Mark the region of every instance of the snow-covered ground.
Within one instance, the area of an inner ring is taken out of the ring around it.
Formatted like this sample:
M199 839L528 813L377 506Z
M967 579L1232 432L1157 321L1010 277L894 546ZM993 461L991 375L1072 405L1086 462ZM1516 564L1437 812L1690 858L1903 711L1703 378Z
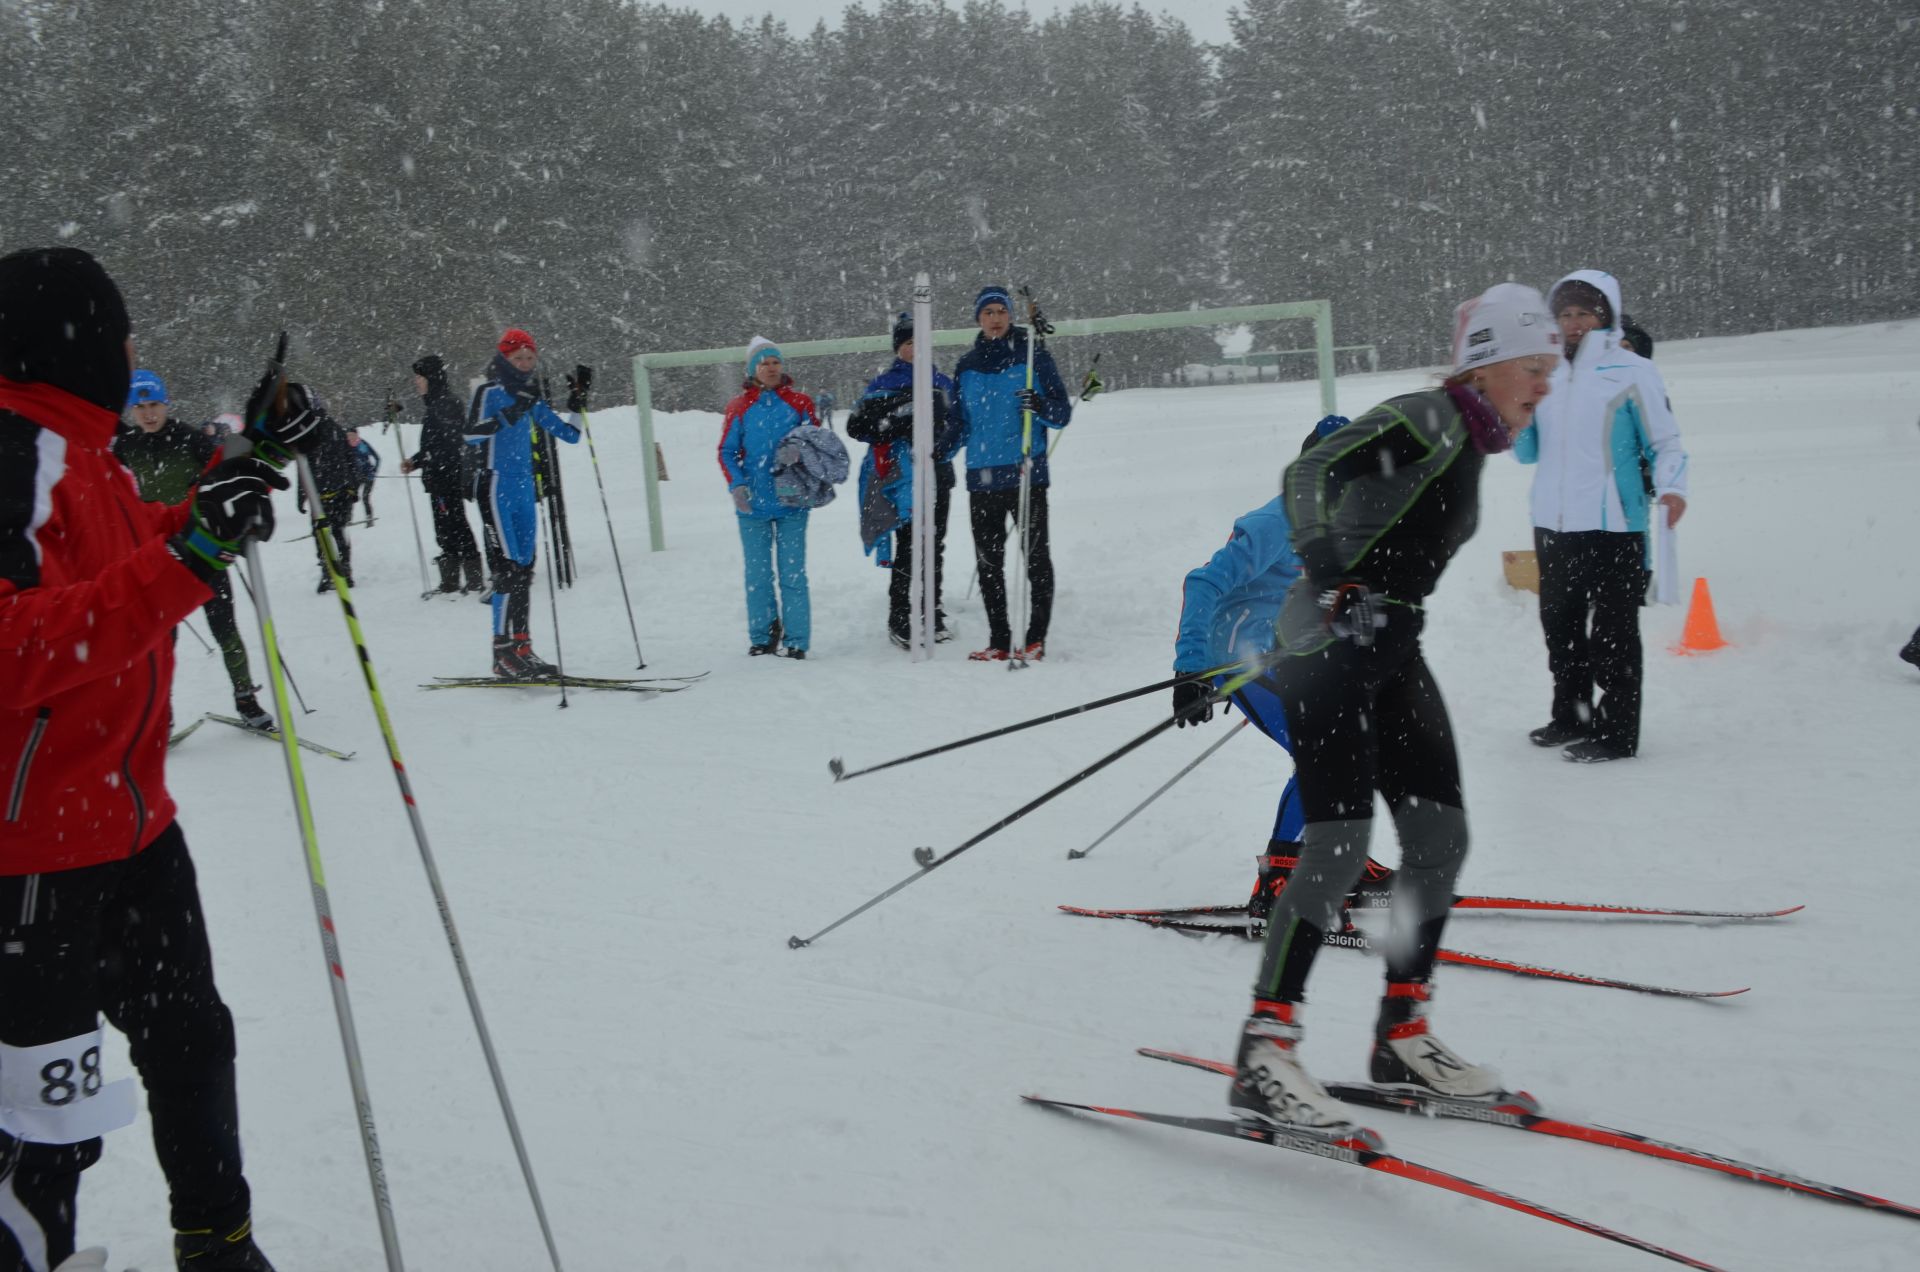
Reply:
M1074 1121L1021 1105L1021 1091L1175 1112L1223 1113L1225 1082L1133 1057L1140 1044L1224 1054L1244 1013L1256 948L1059 915L1056 903L1156 905L1241 898L1288 764L1250 731L1083 862L1066 860L1229 725L1169 734L806 950L786 947L912 871L912 846L952 847L1165 714L1159 695L842 786L829 781L830 756L861 765L1164 677L1183 575L1264 499L1318 410L1311 384L1118 393L1081 408L1053 470L1058 597L1049 660L1021 674L962 660L984 634L962 505L948 550L960 641L918 666L886 642L883 573L860 555L852 497L812 516L813 660L747 659L735 519L711 459L716 414L665 416L667 552L648 554L633 411L605 410L594 428L650 669L714 674L671 698L579 692L563 713L547 691L419 691L430 676L487 670L486 615L470 599L423 602L401 486L382 481L376 527L356 533L357 602L569 1269L1232 1268L1606 1269L1648 1266L1648 1256L1435 1190L1285 1153L1149 1127ZM1675 1001L1442 968L1437 1018L1444 1038L1559 1111L1920 1203L1913 905L1920 892L1920 675L1893 658L1920 615L1920 322L1663 344L1658 354L1693 462L1682 569L1709 579L1729 650L1676 658L1681 610L1648 610L1645 745L1636 762L1583 768L1527 744L1550 689L1532 599L1502 585L1499 550L1530 546L1524 469L1491 463L1481 526L1434 597L1426 647L1460 734L1475 844L1462 884L1471 891L1713 907L1808 906L1790 920L1744 926L1460 915L1449 946L1671 984L1753 991L1722 1003ZM322 847L403 1246L413 1269L527 1271L547 1263L335 601L315 594L310 543L278 541L266 550L284 650L314 712L300 728L358 759L307 758ZM175 752L170 774L201 874L222 987L238 1019L244 1130L261 1240L283 1272L340 1272L383 1265L281 760L273 745L209 724ZM1920 1225L1544 1136L1381 1115L1371 1119L1396 1152L1740 1269L1920 1267ZM583 580L559 601L570 670L625 675L634 658L584 446L566 460ZM82 1192L82 1234L149 1272L167 1265L164 1190L142 1125L116 1134ZM1316 976L1307 1059L1327 1078L1361 1077L1380 969L1362 956L1329 951ZM176 714L228 709L222 670L184 637ZM1401 372L1343 379L1339 400L1351 413L1428 379ZM543 585L534 605L538 649L554 648Z

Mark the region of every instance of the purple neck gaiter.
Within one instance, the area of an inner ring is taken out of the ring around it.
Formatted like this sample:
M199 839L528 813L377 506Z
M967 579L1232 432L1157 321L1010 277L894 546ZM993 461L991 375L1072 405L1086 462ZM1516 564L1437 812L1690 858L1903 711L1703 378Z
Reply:
M1445 389L1461 412L1474 446L1481 454L1496 454L1509 450L1512 444L1511 436L1491 404L1476 390L1465 385L1447 384Z

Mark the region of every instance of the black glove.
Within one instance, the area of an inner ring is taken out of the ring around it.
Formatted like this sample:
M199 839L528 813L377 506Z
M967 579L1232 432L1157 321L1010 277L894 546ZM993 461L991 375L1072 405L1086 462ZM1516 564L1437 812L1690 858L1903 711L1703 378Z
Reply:
M1350 641L1358 647L1365 648L1373 645L1378 628L1386 626L1386 615L1380 611L1380 604L1364 583L1352 580L1339 582L1321 592L1318 599L1328 631L1337 638Z
M1043 416L1046 405L1046 399L1040 391L1032 388L1023 388L1017 392L1016 399L1022 411L1030 412L1037 417Z
M1173 687L1173 709L1177 719L1176 727L1196 726L1211 719L1213 714L1212 696L1213 692L1212 686L1205 681L1196 679L1180 682Z
M276 467L283 466L295 452L302 452L311 444L323 413L307 386L292 382L285 383L283 392L276 374L268 373L258 384L245 405L244 416L246 434L267 461Z
M244 539L270 540L274 527L271 492L288 488L290 483L275 465L257 456L242 456L221 461L202 478L192 497L187 525L171 544L177 556L208 583L228 567Z
M1301 559L1308 577L1320 586L1332 586L1341 581L1344 570L1332 538L1325 535L1294 543L1294 550Z
M584 365L576 365L574 372L566 377L569 390L567 401L567 408L570 412L582 413L587 410L589 397L593 376L592 368Z
M1055 330L1052 324L1047 321L1037 305L1029 308L1029 324L1035 334L1042 338L1054 334Z

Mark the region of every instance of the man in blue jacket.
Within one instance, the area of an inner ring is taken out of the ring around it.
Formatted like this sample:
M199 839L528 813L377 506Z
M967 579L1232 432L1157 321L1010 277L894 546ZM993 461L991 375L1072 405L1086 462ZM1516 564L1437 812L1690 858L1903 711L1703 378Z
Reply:
M1026 540L1031 612L1019 649L1026 662L1043 658L1054 591L1054 577L1048 542L1046 430L1066 428L1071 416L1071 398L1047 349L1034 349L1032 385L1027 382L1028 333L1012 324L1012 300L1005 288L989 285L976 296L974 311L980 334L955 367L952 411L966 448L970 517L989 629L989 644L968 656L978 661L1006 661L1016 649L1008 617L1004 557L1010 523L1017 523L1024 460L1031 459Z

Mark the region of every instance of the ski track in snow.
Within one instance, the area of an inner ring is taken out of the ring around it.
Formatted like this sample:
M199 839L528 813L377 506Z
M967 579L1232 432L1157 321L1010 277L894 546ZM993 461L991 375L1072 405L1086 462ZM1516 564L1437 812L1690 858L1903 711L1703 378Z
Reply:
M813 660L747 659L737 537L712 456L717 414L661 416L668 552L650 554L632 408L600 411L593 424L651 674L714 673L677 696L595 693L418 691L430 677L486 671L487 617L472 599L423 602L402 489L382 484L375 528L354 530L358 607L567 1265L570 1269L1265 1268L1278 1257L1360 1268L1593 1270L1649 1266L1647 1256L1433 1190L1248 1145L1047 1115L1018 1102L1021 1091L1172 1112L1223 1113L1221 1081L1132 1057L1138 1044L1223 1055L1234 1040L1258 954L1251 945L1069 918L1053 907L1237 900L1266 835L1287 762L1264 738L1240 738L1082 863L1065 860L1227 727L1170 733L803 952L785 947L910 873L915 844L945 851L1165 714L1160 695L839 786L825 770L832 755L855 767L1167 676L1181 580L1275 484L1318 412L1313 384L1116 393L1078 408L1051 495L1059 592L1049 661L1019 674L962 660L983 636L963 500L956 500L947 563L958 641L916 666L885 639L885 574L860 555L851 486L812 523ZM1561 1114L1636 1130L1909 1202L1920 1201L1912 962L1920 676L1892 656L1920 616L1915 490L1920 488L1920 322L1661 344L1659 356L1691 456L1693 496L1680 539L1683 571L1708 577L1729 649L1704 659L1671 656L1683 611L1647 609L1645 749L1634 763L1575 767L1527 744L1550 689L1532 599L1501 584L1499 551L1530 546L1526 471L1502 459L1487 466L1482 523L1433 598L1426 647L1458 730L1475 838L1462 887L1475 892L1713 907L1809 906L1784 922L1715 926L1462 914L1449 946L1705 989L1753 985L1731 1003L1675 1002L1443 967L1436 1020L1443 1036ZM304 757L403 1248L412 1269L540 1269L543 1251L335 601L314 595L311 543L276 542L265 550L284 650L311 704L300 731L359 758ZM283 1272L375 1267L382 1261L281 757L255 740L204 728L173 754L170 777L199 866L221 985L238 1021L242 1115L260 1239ZM1920 1266L1920 1226L1578 1144L1382 1114L1370 1118L1395 1152L1738 1269L1888 1269ZM584 445L565 454L582 582L559 601L569 671L630 675L633 653ZM164 1189L142 1124L114 1136L82 1190L82 1242L109 1242L118 1266L167 1264ZM1319 962L1306 1058L1327 1079L1361 1074L1380 969L1335 950ZM221 667L184 640L174 704L181 721L228 703ZM1341 380L1349 413L1431 380L1409 371ZM554 650L543 582L534 601L536 648Z

